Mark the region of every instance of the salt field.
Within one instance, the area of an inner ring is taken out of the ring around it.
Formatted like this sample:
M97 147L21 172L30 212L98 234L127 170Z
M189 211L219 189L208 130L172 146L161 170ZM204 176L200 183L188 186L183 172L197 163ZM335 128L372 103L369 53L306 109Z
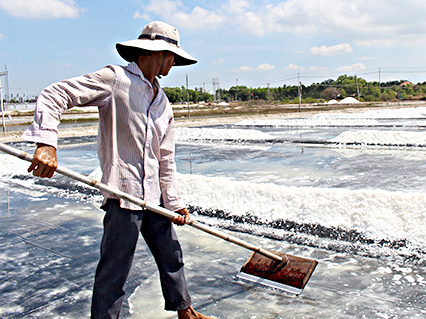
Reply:
M269 249L318 260L319 264L303 293L295 296L239 280L236 275L249 254L247 250L187 227L176 227L183 247L189 286L197 311L223 318L426 318L426 107L378 110L359 113L318 114L308 118L238 121L234 124L176 128L176 158L182 197L197 220ZM50 180L35 178L25 172L29 164L9 155L0 154L0 261L2 278L0 282L0 318L89 318L91 290L101 237L103 212L98 208L101 198L98 192L57 174ZM133 268L126 287L127 295L123 309L122 318L176 318L175 314L164 311L156 266L142 238L138 245ZM60 165L100 179L95 136L60 139L58 155ZM34 146L23 142L17 142L10 145L32 153Z

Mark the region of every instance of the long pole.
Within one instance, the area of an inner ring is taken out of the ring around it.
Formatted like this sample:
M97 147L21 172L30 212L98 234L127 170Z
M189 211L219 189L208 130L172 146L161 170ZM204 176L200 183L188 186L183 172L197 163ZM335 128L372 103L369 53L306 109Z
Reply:
M88 177L63 167L59 166L56 170L56 172L93 187L139 206L157 213L169 218L173 219L178 216L182 216L179 214L164 208L147 202L139 198L126 193ZM250 250L255 251L267 257L280 262L288 260L286 256L282 257L260 247L252 244L233 236L199 223L191 218L187 224L193 227L220 238L233 243ZM32 162L32 156L25 152L19 150L7 145L0 143L0 151L10 154L28 162Z
M219 78L217 78L217 93L218 91L217 95L218 93L217 100L218 98L218 103L220 103L220 98L221 100L220 95L220 89Z
M269 96L270 89L270 85L271 84L267 83L267 99L269 103L270 99L270 94Z
M188 83L188 75L186 75L186 93L187 99L188 115L188 119L190 118L190 114L189 99Z
M357 90L358 101L360 101L360 97L359 94L360 96L359 92L359 88L357 79L357 75L355 75L356 82Z
M0 82L0 104L1 106L2 118L3 132L6 132L4 116L4 112L3 97L1 82L1 79Z
M299 72L298 74L298 89L299 105L299 112L301 112L301 83L299 79Z

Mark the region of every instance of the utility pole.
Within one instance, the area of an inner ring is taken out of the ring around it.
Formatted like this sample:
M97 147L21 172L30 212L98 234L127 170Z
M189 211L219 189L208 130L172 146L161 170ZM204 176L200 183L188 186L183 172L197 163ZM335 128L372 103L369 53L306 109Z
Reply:
M358 101L360 101L359 86L358 87L357 75L355 75L356 82L357 90Z
M5 91L4 96L7 103L10 99L9 92L8 73L7 67L8 66L4 65L4 71L2 72L0 72L0 76L4 76L5 81L4 82L5 85L4 86Z
M1 83L1 79L0 82L0 102L1 106L2 118L3 132L6 132L4 116L3 98L3 93Z
M213 89L213 93L214 103L217 103L216 83L216 79L214 77L212 80Z
M215 103L219 103L220 101L220 91L219 82L219 78L213 78L212 81L213 85L214 97L214 101Z
M298 74L298 89L299 105L299 112L301 112L301 100L302 92L301 83L299 79L299 72Z
M379 93L381 93L381 68L379 68Z
M186 75L186 93L187 99L188 115L188 119L190 118L190 114L189 99L188 83L188 75Z
M4 116L3 94L1 83L1 76L4 76L5 80L5 98L7 102L9 99L9 90L8 77L8 73L6 65L5 66L5 71L0 73L0 101L2 116L2 120L3 132L6 132Z
M270 89L270 85L271 84L267 83L267 97L268 103L270 101L270 97L269 92L270 92L269 87Z
M220 89L219 78L217 78L217 90L218 94L217 92L218 98L218 102L219 104L221 99L220 96Z

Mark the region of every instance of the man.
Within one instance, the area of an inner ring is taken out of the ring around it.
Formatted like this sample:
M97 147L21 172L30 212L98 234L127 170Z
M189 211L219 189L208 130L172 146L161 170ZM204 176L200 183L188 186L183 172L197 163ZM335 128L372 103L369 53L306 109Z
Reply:
M163 22L153 22L144 27L139 39L118 43L116 47L121 57L130 62L128 67L108 66L96 72L56 83L44 89L38 98L33 125L23 134L24 138L37 143L33 161L27 170L37 176L51 178L57 167L56 147L57 143L57 128L62 111L77 106L99 106L98 155L102 171L102 182L150 202L180 213L172 222L183 226L189 219L189 213L180 197L176 179L176 168L174 160L174 122L172 108L156 77L166 76L173 65L189 65L198 62L181 48L178 30ZM104 219L104 233L101 245L101 257L96 271L91 312L91 318L118 318L124 296L124 285L128 276L140 230L158 265L166 310L178 311L178 318L208 318L193 310L185 279L181 248L170 220L157 214L105 193L102 207L106 212Z

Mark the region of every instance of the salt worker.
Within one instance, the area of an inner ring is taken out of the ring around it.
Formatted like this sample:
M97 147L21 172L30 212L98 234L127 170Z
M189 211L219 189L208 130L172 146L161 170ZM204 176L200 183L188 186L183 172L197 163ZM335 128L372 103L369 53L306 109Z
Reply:
M102 182L153 204L159 205L180 214L172 220L106 193L101 207L105 212L103 237L101 242L100 257L95 276L91 309L91 318L118 318L125 294L124 286L129 273L140 231L157 263L166 310L177 311L179 319L196 318L209 318L195 311L191 305L191 299L185 278L182 251L172 224L183 225L189 221L189 213L180 196L176 177L174 123L172 108L157 78L168 75L172 66L194 65L198 61L182 49L178 30L166 23L156 21L146 25L138 39L117 43L116 48L120 56L130 64L126 66L109 65L96 72L61 81L44 89L37 100L34 121L22 136L27 140L38 144L28 171L39 177L52 177L57 167L57 157L56 153L58 128L62 112L75 106L97 106L99 110L98 155L102 172Z

